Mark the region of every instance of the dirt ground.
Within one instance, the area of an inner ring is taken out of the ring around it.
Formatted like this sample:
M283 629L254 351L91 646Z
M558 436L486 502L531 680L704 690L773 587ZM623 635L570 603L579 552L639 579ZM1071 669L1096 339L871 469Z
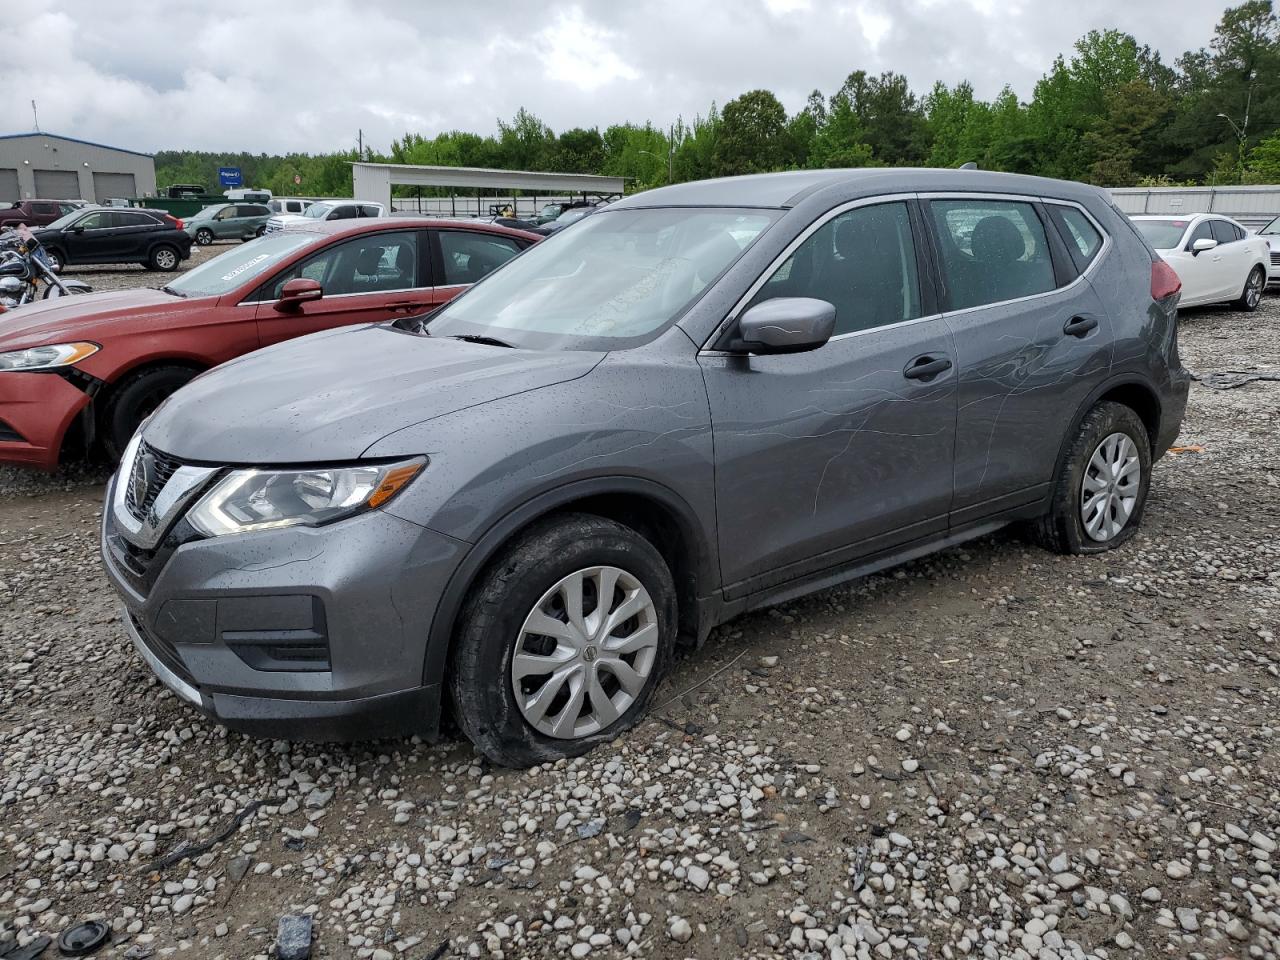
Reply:
M702 957L1274 957L1280 949L1280 648L1280 382L1254 382L1229 391L1194 384L1178 452L1156 464L1144 529L1126 548L1094 558L1052 557L1009 532L727 624L668 675L651 721L584 759L523 772L490 768L465 743L401 741L334 747L253 740L212 725L163 690L129 647L96 554L104 471L76 465L53 477L0 471L0 951L90 917L112 926L108 957L273 957L281 915L310 915L314 957ZM1196 373L1280 368L1280 296L1252 315L1218 309L1185 312L1179 336L1184 363ZM76 271L101 286L158 281L142 271ZM157 867L166 854L216 839L207 851Z

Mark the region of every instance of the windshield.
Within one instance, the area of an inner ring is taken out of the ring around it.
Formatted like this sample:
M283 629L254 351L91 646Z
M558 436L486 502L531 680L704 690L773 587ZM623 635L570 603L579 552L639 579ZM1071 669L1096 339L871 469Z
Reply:
M1261 235L1265 235L1280 236L1280 217L1277 217L1257 232Z
M305 210L302 216L315 219L323 219L334 208L334 204L322 203L314 203Z
M53 230L65 228L85 213L84 208L78 208L51 222L42 229L48 229Z
M529 249L430 318L428 332L434 336L486 336L524 347L559 349L619 349L648 341L672 323L701 292L722 274L778 215L774 210L686 209L607 210Z
M1177 247L1189 222L1185 220L1133 220L1135 226L1152 247L1158 249L1172 249Z
M584 217L593 212L593 208L584 207L582 208L575 208L568 211L561 215L555 222L563 224L571 223Z
M267 274L296 251L316 241L315 234L276 233L256 239L214 258L182 275L167 285L166 289L177 295L187 297L219 296Z
M229 205L226 204L215 204L203 208L186 219L191 220L199 220L210 219L217 213Z

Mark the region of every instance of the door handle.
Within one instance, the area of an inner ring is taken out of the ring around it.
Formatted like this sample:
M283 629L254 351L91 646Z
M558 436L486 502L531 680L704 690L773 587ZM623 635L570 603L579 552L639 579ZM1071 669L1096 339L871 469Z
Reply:
M1092 317L1074 317L1063 326L1063 334L1076 337L1083 337L1089 332L1098 327L1098 322L1096 318Z
M907 365L903 372L904 377L908 379L928 381L952 367L952 363L948 358L925 355L917 358Z

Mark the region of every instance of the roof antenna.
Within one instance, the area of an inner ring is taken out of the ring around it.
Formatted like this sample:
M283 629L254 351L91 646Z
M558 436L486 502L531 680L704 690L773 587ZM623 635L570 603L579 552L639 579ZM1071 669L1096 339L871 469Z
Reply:
M33 113L33 123L35 132L39 132L38 117L35 98L31 100L31 105Z
M965 170L977 170L979 166L975 163L977 162L969 161L962 164L958 169Z

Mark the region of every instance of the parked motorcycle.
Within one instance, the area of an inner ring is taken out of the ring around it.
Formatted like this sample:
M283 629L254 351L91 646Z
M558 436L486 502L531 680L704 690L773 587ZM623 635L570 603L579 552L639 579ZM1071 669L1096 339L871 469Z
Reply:
M53 270L50 262L39 241L25 224L0 233L0 314L38 299L47 299L91 292L92 288L82 281L60 278Z

